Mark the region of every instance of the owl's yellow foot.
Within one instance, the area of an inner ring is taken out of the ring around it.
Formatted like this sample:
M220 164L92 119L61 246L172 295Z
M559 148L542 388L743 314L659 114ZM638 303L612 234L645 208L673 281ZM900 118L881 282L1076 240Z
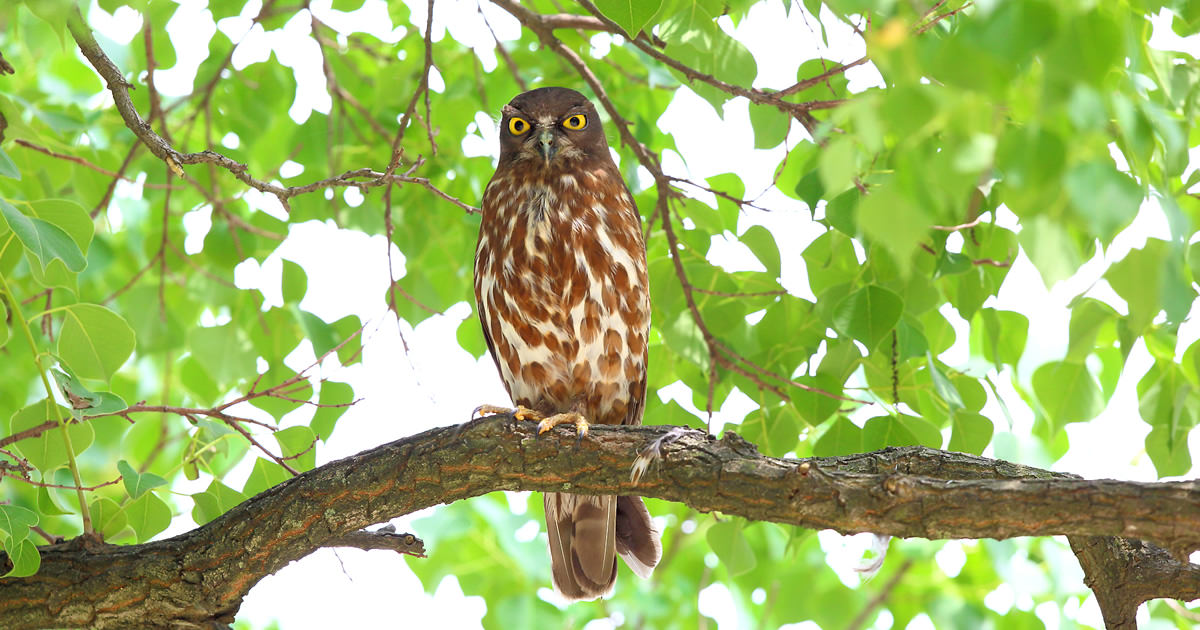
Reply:
M539 421L543 420L544 416L538 412L519 405L513 408L484 404L476 408L472 413L472 418L494 415L503 415L512 417L515 420L524 420Z
M573 412L566 412L557 414L541 419L538 426L538 433L539 435L561 424L572 424L576 427L577 435L577 442L582 440L588 431L588 422L581 414Z

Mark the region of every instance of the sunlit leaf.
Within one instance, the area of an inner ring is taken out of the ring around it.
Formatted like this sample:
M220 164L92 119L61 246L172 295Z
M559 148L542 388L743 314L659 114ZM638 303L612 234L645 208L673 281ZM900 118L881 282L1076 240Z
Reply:
M31 254L39 263L43 271L54 260L60 260L71 272L80 272L88 265L80 248L63 229L44 220L28 216L0 198L0 216L6 221L7 225Z
M122 477L125 488L132 499L137 499L149 490L167 484L166 480L160 476L150 472L139 473L124 460L120 460L116 466Z
M757 562L754 552L744 537L744 521L740 519L731 519L715 523L707 530L706 537L709 545L731 576L739 575L753 569Z
M78 304L67 307L64 311L62 330L58 340L58 354L79 377L108 381L134 351L135 339L133 331L123 318L105 307L93 304Z
M164 530L169 526L172 514L170 509L165 502L153 493L147 493L126 505L125 510L129 525L134 530L138 543L145 542Z

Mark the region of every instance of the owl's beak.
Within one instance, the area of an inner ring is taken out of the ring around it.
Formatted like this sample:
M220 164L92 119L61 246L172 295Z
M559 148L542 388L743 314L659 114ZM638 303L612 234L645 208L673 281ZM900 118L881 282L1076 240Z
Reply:
M545 128L540 131L537 140L536 150L543 159L544 162L547 166L557 152L558 149L556 141L556 137L553 129Z

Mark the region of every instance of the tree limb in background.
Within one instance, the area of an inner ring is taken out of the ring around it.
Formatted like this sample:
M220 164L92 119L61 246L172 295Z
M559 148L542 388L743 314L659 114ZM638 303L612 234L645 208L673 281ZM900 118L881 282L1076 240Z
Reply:
M1131 624L1138 604L1152 597L1200 598L1200 567L1182 563L1154 545L1110 537L1134 534L1172 549L1177 556L1200 547L1200 482L1143 483L1088 480L991 459L918 447L891 448L861 455L790 460L761 456L753 445L729 432L721 440L699 431L666 426L616 427L597 425L579 446L572 431L552 431L537 437L535 425L494 416L460 425L434 429L310 470L252 498L205 525L174 538L130 546L72 543L43 548L40 572L28 578L0 580L0 629L57 626L108 628L153 625L192 627L229 622L249 589L262 578L321 547L347 545L347 536L370 525L428 507L502 490L569 491L590 494L638 494L687 504L697 509L812 528L935 539L1069 534L1087 571L1089 585L1104 585L1105 612ZM629 473L641 450L658 442L662 457L635 486ZM1097 544L1143 550L1118 557L1097 550Z
M209 149L192 153L181 153L152 129L149 123L140 116L128 92L134 86L126 80L120 70L104 52L76 8L72 13L67 25L84 55L104 80L126 125L153 154L164 161L176 176L185 177L182 165L209 164L221 167L252 188L274 195L289 212L288 199L297 195L332 187L356 186L362 189L398 183L414 183L420 185L469 212L478 213L477 209L437 189L426 178L397 176L391 173L378 173L368 168L359 169L303 186L285 187L258 179L249 173L246 165ZM369 181L351 182L349 178L371 176Z

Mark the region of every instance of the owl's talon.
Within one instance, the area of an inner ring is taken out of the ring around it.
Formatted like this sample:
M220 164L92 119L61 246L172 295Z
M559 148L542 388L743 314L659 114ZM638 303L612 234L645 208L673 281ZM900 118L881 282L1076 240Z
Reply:
M577 445L587 435L589 425L586 419L580 414L572 412L554 414L539 421L538 432L539 435L561 424L572 424L575 426L577 435Z
M522 420L541 421L544 417L538 412L519 405L515 407L507 407L484 404L476 408L472 413L472 418L479 416L501 415L506 416L518 421Z

